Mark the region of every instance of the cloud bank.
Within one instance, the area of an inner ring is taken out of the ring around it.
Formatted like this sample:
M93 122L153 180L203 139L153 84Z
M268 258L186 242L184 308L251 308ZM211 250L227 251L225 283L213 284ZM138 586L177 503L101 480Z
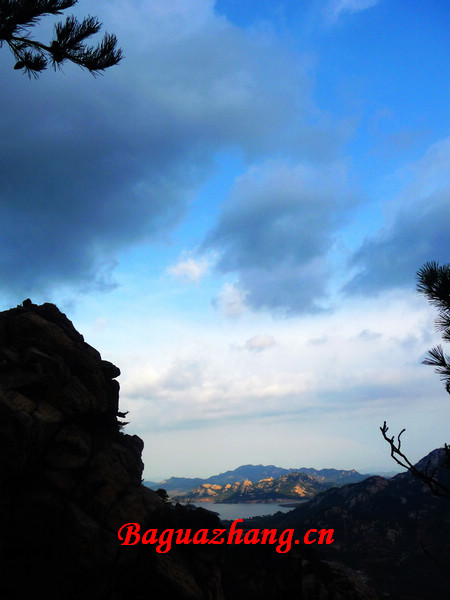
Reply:
M298 61L292 60L286 50L236 28L214 13L213 1L179 2L172 3L115 1L100 15L108 30L115 30L126 57L122 63L97 80L70 66L65 74L48 72L37 81L29 81L15 72L8 51L2 50L0 66L3 93L0 102L0 158L3 174L0 184L0 208L1 247L0 276L3 293L24 294L66 283L76 286L90 284L108 287L114 262L123 248L164 238L184 216L190 195L208 176L214 154L228 147L241 149L246 155L257 157L275 148L290 151L302 136L313 136L306 118L310 101L308 78ZM80 2L78 12L86 12L87 3Z
M426 262L433 260L443 263L448 262L450 254L450 239L448 232L450 221L449 203L450 195L450 138L433 145L421 160L411 167L409 172L410 182L405 187L397 201L391 224L385 227L375 235L367 238L351 258L351 267L356 267L359 272L346 284L345 291L350 294L373 295L393 288L410 287L415 283L417 270Z
M222 211L217 224L209 233L203 244L203 249L216 251L219 257L216 267L221 274L233 273L238 275L237 287L245 294L245 302L254 309L267 309L292 314L320 310L320 301L326 297L331 270L327 258L335 245L340 227L345 224L358 201L347 189L345 167L338 163L318 166L302 163L289 165L284 162L270 162L252 168L238 179Z

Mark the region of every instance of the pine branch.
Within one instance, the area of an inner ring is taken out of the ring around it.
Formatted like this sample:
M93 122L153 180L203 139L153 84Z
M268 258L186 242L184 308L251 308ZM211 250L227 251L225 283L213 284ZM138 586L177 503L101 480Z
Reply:
M75 5L79 0L0 0L0 39L8 39L2 35L9 31L10 35L18 34L20 30L25 30L37 24L42 17L51 14L55 15L62 14L62 11Z
M88 37L97 33L100 29L101 25L96 17L87 16L80 24L74 16L70 16L66 18L65 23L59 23L55 25L56 42L62 47L68 50L76 51L82 49L82 42Z
M115 35L106 34L101 42L95 47L85 46L85 40L101 30L101 24L96 17L88 16L80 23L75 16L68 16L65 21L55 25L55 37L48 46L30 38L29 28L34 26L42 16L49 14L60 14L63 10L76 4L78 0L0 0L0 48L2 43L6 42L15 56L16 62L14 69L22 69L31 77L36 77L51 63L55 70L60 67L63 62L70 61L89 70L94 76L106 69L119 63L123 56L122 51L117 48L117 39Z
M80 63L73 58L73 60L90 71L94 75L108 68L117 64L122 58L122 54L121 50L116 50L117 39L114 34L105 34L105 35L101 43L95 48L86 48L82 55Z
M440 266L435 260L431 262L427 262L424 266L420 268L417 274L418 282L417 287L417 291L425 295L432 304L437 305L440 310L446 311L450 311L450 272L449 265L444 265Z
M425 295L431 304L437 306L439 312L435 327L442 332L442 336L445 341L450 341L450 262L441 266L436 261L427 263L417 272L417 291ZM404 428L397 437L397 442L394 437L387 436L388 428L385 421L380 429L385 440L389 443L391 450L391 457L401 466L407 469L416 477L426 484L435 495L450 498L450 489L437 480L435 471L429 474L429 463L423 471L418 470L401 450L401 437L405 430ZM427 357L423 360L423 364L433 366L440 377L445 383L446 390L450 395L450 358L446 356L440 344L428 351ZM450 468L450 447L446 443L444 468Z
M429 351L428 352L428 357L423 360L423 364L433 366L435 367L435 372L439 374L442 381L444 381L448 393L450 394L450 358L444 354L443 348L439 345Z
M17 55L15 51L14 53L18 59L14 67L15 70L22 69L27 73L29 77L34 76L32 77L37 78L39 73L45 69L47 65L47 62L44 56L38 52L34 53L30 50L26 50Z
M435 322L436 329L442 333L442 337L444 341L450 341L450 264L445 264L441 266L435 261L425 264L417 273L418 282L417 287L418 292L426 295L430 303L438 307L438 316ZM428 357L423 362L423 364L434 366L436 371L444 382L447 391L450 395L450 358L444 354L442 347L439 345L428 352Z

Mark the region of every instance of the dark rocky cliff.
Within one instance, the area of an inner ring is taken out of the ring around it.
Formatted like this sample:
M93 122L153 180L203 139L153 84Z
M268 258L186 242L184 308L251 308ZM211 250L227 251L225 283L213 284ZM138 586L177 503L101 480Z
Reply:
M189 510L165 504L157 494L141 484L143 442L137 437L122 433L118 405L120 371L84 341L67 317L52 304L34 305L29 300L16 308L0 313L0 595L3 600L21 600L32 597L55 599L136 600L161 597L171 600L268 600L285 597L307 600L373 600L373 595L358 576L345 569L323 563L311 551L306 556L300 546L281 556L270 546L174 546L167 554L157 554L154 545L121 546L116 533L124 523L137 522L143 529L212 528L220 526L217 517L204 509Z
M48 597L71 598L148 598L148 590L182 598L222 598L218 564L197 547L182 555L176 549L167 554L158 554L149 548L120 546L117 535L118 528L128 522L151 523L148 527L169 527L193 516L170 510L155 493L141 485L143 442L139 437L122 434L118 417L119 369L103 359L96 350L87 344L64 314L51 304L38 306L25 301L23 306L0 313L0 567L2 571L2 598L23 598L42 589ZM212 515L203 511L198 526L211 526Z

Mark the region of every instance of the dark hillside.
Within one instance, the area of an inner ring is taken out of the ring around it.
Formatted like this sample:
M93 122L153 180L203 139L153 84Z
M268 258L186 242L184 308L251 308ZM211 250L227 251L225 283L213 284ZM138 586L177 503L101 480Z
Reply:
M155 544L122 546L117 532L125 523L139 523L143 531L149 529L213 529L221 526L217 517L209 511L171 506L141 483L143 464L141 458L143 443L139 437L123 434L119 407L119 369L103 359L96 350L87 344L66 316L51 304L35 305L29 300L16 308L0 313L0 564L1 600L17 600L38 597L54 600L146 600L151 597L172 600L271 600L278 598L337 600L374 600L374 596L358 575L343 567L330 565L318 559L315 553L296 546L287 554L278 554L273 546L197 545L174 545L168 553L156 553Z
M334 544L321 546L321 555L328 559L341 561L358 571L362 571L375 585L380 595L398 600L432 600L449 598L450 580L450 498L435 497L428 487L407 472L398 475L389 480L376 476L362 482L328 490L316 496L289 513L277 515L264 521L252 520L252 527L267 526L280 528L295 527L299 538L310 528L334 528ZM445 465L446 455L444 449L432 452L418 463L417 467L422 470L428 463L430 469L436 468L439 481L448 485L450 481L450 471Z

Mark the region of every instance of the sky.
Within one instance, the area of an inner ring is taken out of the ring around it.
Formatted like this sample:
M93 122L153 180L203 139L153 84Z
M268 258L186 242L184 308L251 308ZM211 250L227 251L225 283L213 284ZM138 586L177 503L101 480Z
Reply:
M413 462L448 440L449 398L433 368L420 364L429 348L441 341L433 323L437 313L416 290L416 272L427 261L449 262L450 180L450 77L450 6L446 0L216 0L113 0L100 4L82 0L66 14L97 15L107 32L115 33L126 58L97 78L71 64L31 80L14 68L14 58L5 45L0 51L0 310L8 309L29 297L36 303L54 302L73 322L85 340L121 369L120 408L128 412L126 432L144 439L144 479L159 481L170 476L205 477L247 464L388 471L397 469L378 428L386 421L394 435L404 428L403 447ZM46 17L32 33L46 42L58 17Z

